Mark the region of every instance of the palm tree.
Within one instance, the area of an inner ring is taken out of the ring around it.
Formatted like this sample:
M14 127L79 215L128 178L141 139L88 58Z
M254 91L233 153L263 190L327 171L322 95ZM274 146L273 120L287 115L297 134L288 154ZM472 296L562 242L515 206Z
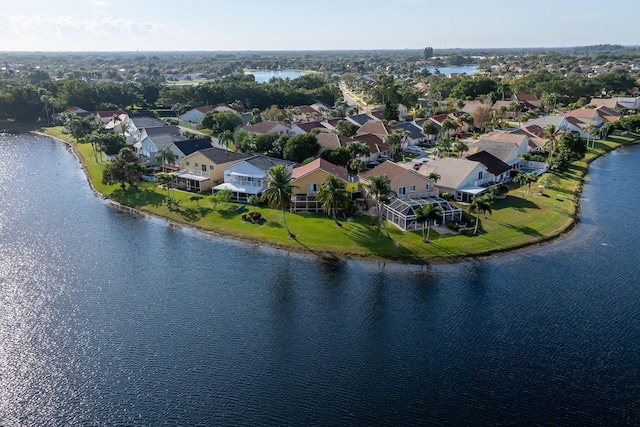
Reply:
M349 202L349 198L344 181L330 174L321 185L315 198L322 203L322 209L328 213L332 213L334 221L338 225L340 225L337 220L337 212L339 208L345 208Z
M592 141L592 149L595 145L595 141L598 130L596 126L592 124L588 124L585 129L587 133L587 148L589 148L589 143L591 139Z
M391 153L391 157L394 159L397 152L403 141L403 136L402 132L395 131L392 133L387 135L383 137L383 142L389 144Z
M170 165L174 163L176 159L175 155L168 145L160 149L154 158L154 162L162 164L162 170L165 171L165 165L170 163Z
M458 126L455 120L453 120L448 118L443 120L442 124L442 128L445 133L445 135L449 135L449 131L456 130Z
M291 184L291 175L287 167L283 165L274 165L268 172L269 180L268 185L262 196L262 201L267 201L272 208L281 208L282 210L283 221L289 237L295 238L295 234L291 233L286 222L285 210L291 202L291 198L293 191L296 187Z
M219 144L225 146L228 151L230 145L234 142L234 138L233 133L229 130L225 130L218 135L218 138Z
M474 213L476 214L476 218L474 231L473 235L477 234L478 227L479 223L480 214L483 213L485 218L487 217L487 213L491 215L492 211L491 204L488 197L484 196L476 196L471 199L471 203L469 207L469 212L473 214Z
M458 155L458 157L462 157L463 153L469 150L469 148L467 144L463 141L458 139L454 142L452 147L454 151L456 151Z
M556 138L559 130L554 124L550 124L543 129L543 136L548 139L547 144L549 151L548 162L550 163L552 159L553 152L555 148L557 142Z
M438 128L433 121L432 121L428 119L426 120L425 120L422 126L422 131L426 136L431 137L436 135L439 133ZM433 138L429 138L430 141Z
M160 185L164 187L166 191L166 199L168 203L169 205L171 201L171 193L170 195L171 184L174 180L175 174L165 173L159 173L155 175L155 177L156 181L160 183Z
M352 164L353 165L353 161L364 156L370 156L370 151L369 147L365 144L361 142L357 141L353 141L348 143L347 147L349 150L351 156ZM355 168L352 166L352 169L357 169Z
M381 175L377 175L369 179L368 183L364 184L364 187L368 195L374 199L376 203L378 216L378 236L380 241L381 235L381 226L383 226L386 232L388 238L390 238L388 230L383 220L382 208L389 200L390 196L395 194L394 193L391 188L391 182L387 175L383 174Z
M428 244L431 225L431 223L437 219L441 214L442 208L437 205L433 204L427 204L416 210L416 221L421 222L423 225L422 230L423 242ZM426 238L425 236L425 223L427 227Z
M430 172L427 177L432 180L436 183L441 179L441 175L435 172Z
M520 185L523 198L525 201L528 197L532 183L537 181L538 177L537 173L535 171L528 174L520 173L515 176L513 180ZM525 195L524 188L525 184L527 186L527 190Z

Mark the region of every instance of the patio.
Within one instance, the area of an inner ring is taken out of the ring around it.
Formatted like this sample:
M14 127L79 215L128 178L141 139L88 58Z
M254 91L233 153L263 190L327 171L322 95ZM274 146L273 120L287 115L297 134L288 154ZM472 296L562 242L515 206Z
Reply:
M462 218L462 210L452 205L446 200L440 197L432 196L428 197L408 198L403 199L393 198L388 205L385 205L383 209L383 216L389 221L404 231L413 231L421 228L422 224L416 221L417 216L416 211L426 205L431 204L439 206L442 210L443 223L450 221L460 221Z

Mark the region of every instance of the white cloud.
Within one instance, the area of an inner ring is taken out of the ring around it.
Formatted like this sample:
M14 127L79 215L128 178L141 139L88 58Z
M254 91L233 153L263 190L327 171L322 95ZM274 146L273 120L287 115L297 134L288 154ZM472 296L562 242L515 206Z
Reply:
M37 49L73 50L78 49L107 50L120 50L130 48L131 46L108 45L112 43L116 44L121 43L163 39L167 37L166 32L157 25L151 23L136 21L113 17L95 17L83 19L67 16L47 16L43 15L29 16L0 16L1 34L3 40L10 40L15 45L30 50L32 45ZM0 49L12 48L9 46L4 46L0 45Z

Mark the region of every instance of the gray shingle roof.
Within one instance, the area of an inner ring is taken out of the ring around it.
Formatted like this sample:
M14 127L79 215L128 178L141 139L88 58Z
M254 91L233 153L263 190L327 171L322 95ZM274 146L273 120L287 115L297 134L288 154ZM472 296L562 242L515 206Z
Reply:
M211 147L197 151L215 164L222 164L227 163L233 161L237 161L249 158L249 155L215 147Z
M294 166L295 162L280 159L262 155L255 155L245 160L247 162L259 169L266 171L270 169L275 165Z

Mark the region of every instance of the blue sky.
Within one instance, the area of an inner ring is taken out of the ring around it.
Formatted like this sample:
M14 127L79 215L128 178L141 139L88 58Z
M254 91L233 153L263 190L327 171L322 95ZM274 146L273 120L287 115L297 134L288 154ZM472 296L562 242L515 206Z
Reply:
M610 3L593 0L518 0L367 0L321 0L311 1L277 0L191 0L187 1L109 0L22 0L3 3L0 9L0 51L45 51L268 50L379 49L421 48L428 45L437 48L521 47L549 47L603 44L640 45L640 0L620 0Z

